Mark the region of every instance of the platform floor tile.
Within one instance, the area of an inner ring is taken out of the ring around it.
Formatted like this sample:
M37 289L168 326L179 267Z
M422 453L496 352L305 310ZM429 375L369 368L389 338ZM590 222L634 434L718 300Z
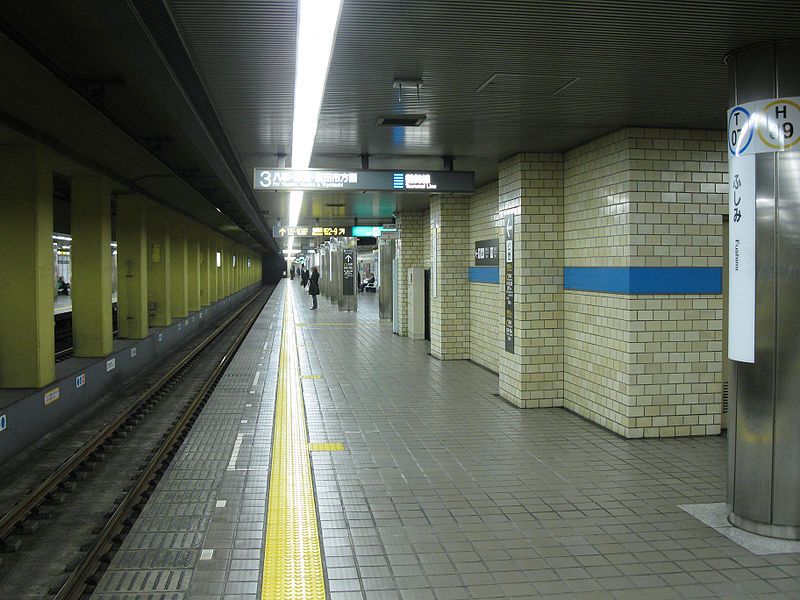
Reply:
M183 598L254 598L259 585L274 403L278 369L283 293L280 289L274 293L205 407L99 584L93 597L106 599L143 598L179 600Z
M429 344L391 334L391 324L378 321L375 296L360 295L358 313L341 313L325 299L319 311L299 313L300 357L303 380L310 442L343 442L346 451L312 453L326 567L332 600L446 600L498 598L602 599L625 600L691 598L800 598L800 554L757 557L686 514L678 505L724 500L727 443L723 437L627 441L563 409L520 410L497 397L497 376L467 361L438 361L429 356ZM303 302L302 291L291 288Z
M309 311L310 300L297 281L284 281L279 287L117 556L95 594L95 598L252 599L260 594L263 545L284 294L294 294L298 357L310 444L343 444L344 450L315 450L311 456L327 591L331 600L455 600L516 598L641 600L687 598L800 599L800 554L754 555L682 510L680 506L724 501L727 441L722 437L627 441L562 409L519 410L497 397L497 376L467 361L439 361L428 355L428 343L392 335L390 323L378 321L376 295L359 294L359 312L343 313L321 296L318 311Z

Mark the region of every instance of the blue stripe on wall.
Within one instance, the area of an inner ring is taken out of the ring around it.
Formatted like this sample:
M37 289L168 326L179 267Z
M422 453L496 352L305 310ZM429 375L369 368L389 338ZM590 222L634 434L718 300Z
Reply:
M496 284L500 282L499 267L469 267L469 281L479 283L494 283Z
M717 267L709 268L664 267L564 267L564 289L632 294L696 294L700 293L715 294L722 294L722 269Z

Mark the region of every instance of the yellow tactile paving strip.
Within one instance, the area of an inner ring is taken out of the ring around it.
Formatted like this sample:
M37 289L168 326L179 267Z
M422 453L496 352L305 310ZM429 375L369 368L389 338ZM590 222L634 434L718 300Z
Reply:
M298 363L292 294L286 293L284 303L284 315L282 332L270 473L265 556L261 586L263 599L280 600L325 600L326 594L309 452L305 412Z
M309 446L309 451L344 451L345 449L344 444L340 442L312 442Z

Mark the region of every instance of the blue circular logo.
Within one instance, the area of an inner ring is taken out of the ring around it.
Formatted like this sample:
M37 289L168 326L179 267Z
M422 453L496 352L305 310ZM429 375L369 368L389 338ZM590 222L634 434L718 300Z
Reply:
M734 156L739 156L747 149L752 141L754 134L754 128L751 123L749 111L741 106L735 106L731 110L728 122L728 145L730 153ZM737 117L744 115L744 123L740 125ZM744 143L742 139L743 135L746 138ZM732 124L735 119L736 123Z

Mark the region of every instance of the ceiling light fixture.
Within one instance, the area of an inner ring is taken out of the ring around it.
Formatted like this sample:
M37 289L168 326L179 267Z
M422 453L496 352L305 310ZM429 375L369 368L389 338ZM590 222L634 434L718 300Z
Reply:
M292 169L305 169L309 167L326 79L341 7L341 0L299 0L292 139L291 165ZM290 197L289 226L297 226L303 199L303 192L291 192Z

